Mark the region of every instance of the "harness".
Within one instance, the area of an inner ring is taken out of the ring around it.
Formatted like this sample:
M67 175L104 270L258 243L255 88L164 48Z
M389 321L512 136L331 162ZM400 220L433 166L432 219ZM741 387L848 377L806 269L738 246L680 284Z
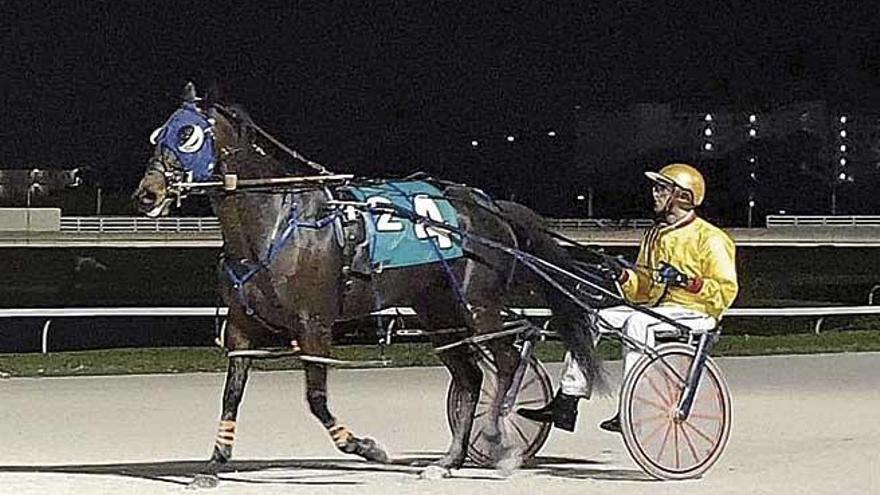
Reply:
M324 216L308 220L302 218L303 213L292 199L292 193L287 193L284 201L290 205L288 213L282 224L283 229L276 229L265 254L256 260L242 259L231 260L224 256L222 261L225 274L240 304L244 307L246 315L253 318L263 325L276 331L280 331L284 328L267 320L258 313L247 297L245 285L263 271L271 271L272 264L288 243L302 229L321 230L332 224L338 220L341 212L336 209L330 211ZM271 299L280 306L276 291L270 286L260 288L264 296ZM341 237L340 227L334 230L337 240L340 244L345 241ZM325 188L325 194L330 195L330 191Z

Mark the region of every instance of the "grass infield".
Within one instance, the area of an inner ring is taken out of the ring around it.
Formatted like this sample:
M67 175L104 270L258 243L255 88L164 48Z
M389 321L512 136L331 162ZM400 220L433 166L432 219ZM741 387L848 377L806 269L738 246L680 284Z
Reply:
M226 370L225 354L218 348L146 348L142 349L121 349L41 354L0 354L0 377L33 377L207 372L221 372ZM880 331L862 331L830 332L819 335L797 334L766 336L733 335L723 337L711 352L713 356L742 356L880 351ZM386 355L395 367L432 366L441 364L427 343L397 343L386 349ZM378 346L342 346L334 349L333 356L339 359L363 361L378 359L379 353ZM296 359L283 358L270 360L255 360L255 370L281 370L302 368ZM561 361L564 349L560 343L547 341L538 346L538 357L545 362ZM599 349L605 359L618 359L620 355L619 343L603 342Z

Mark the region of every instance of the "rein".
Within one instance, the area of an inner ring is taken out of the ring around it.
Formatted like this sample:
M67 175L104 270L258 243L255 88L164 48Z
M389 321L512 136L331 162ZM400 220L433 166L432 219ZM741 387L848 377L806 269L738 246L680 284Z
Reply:
M322 175L335 175L328 168L305 157L305 156L289 147L277 139L258 125L248 116L240 117L235 110L218 103L212 105L217 111L233 121L241 122L257 131L263 137L282 151L296 160L315 170Z
M264 271L270 271L273 262L300 229L321 230L334 222L342 215L342 211L335 208L324 216L306 221L302 217L302 213L294 202L290 200L290 208L286 220L282 223L283 229L277 229L271 240L265 255L255 260L242 259L238 260L230 260L224 257L223 262L227 279L231 282L234 291L247 316L254 318L262 324L277 331L282 329L259 315L250 303L245 292L245 285L257 275Z

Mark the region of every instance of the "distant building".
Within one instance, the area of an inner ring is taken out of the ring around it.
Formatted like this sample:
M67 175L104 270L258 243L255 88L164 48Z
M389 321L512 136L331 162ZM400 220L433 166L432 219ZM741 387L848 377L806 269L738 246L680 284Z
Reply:
M575 164L587 186L596 189L597 215L626 216L627 211L618 211L622 198L645 189L638 187L642 172L675 160L695 163L709 178L709 199L706 210L731 224L744 224L750 214L756 217L782 210L791 213L880 213L880 202L874 192L880 183L880 115L833 108L825 101L809 101L771 109L735 108L696 108L682 105L641 103L617 110L580 108L578 112L578 137Z
M79 186L82 180L79 168L66 170L56 169L30 168L28 169L0 169L0 204L8 206L29 206L33 199L57 193L63 190Z

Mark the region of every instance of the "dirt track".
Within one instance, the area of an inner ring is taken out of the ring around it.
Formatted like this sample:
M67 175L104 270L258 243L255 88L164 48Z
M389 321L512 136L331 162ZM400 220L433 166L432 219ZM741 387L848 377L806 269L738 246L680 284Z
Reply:
M734 394L734 426L728 450L702 481L652 483L632 464L619 437L598 431L595 424L611 413L615 404L609 397L582 404L578 433L554 433L534 465L505 478L490 470L468 468L454 472L450 480L418 481L412 462L437 457L448 441L444 409L447 374L440 368L332 372L330 387L332 411L357 433L374 436L387 447L397 463L385 467L357 462L338 453L305 406L300 372L259 373L251 377L240 416L233 471L224 473L217 494L346 493L390 495L400 493L519 493L523 494L742 493L880 493L880 354L719 359ZM48 379L0 379L0 494L180 493L189 475L208 457L214 438L223 378L221 374ZM608 363L613 372L620 363Z

